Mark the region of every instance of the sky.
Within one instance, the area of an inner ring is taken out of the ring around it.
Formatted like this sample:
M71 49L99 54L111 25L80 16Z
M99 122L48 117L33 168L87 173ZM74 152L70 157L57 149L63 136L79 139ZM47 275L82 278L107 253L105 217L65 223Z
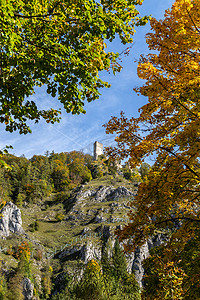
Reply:
M92 154L93 148L93 143L96 141L102 142L104 146L111 146L114 142L114 136L105 134L105 128L101 126L108 122L112 116L119 116L120 112L124 111L127 117L138 117L138 109L146 103L147 99L142 96L137 96L133 89L135 87L145 83L137 77L137 61L141 54L148 54L149 52L145 39L145 35L150 31L150 27L148 23L146 26L136 28L136 32L134 36L134 42L128 57L123 57L122 64L123 70L115 75L104 72L100 76L103 80L107 81L111 84L111 88L107 89L102 89L100 99L94 101L85 105L86 114L76 116L66 113L57 99L47 94L44 87L36 88L35 93L31 100L36 101L39 109L54 107L62 109L62 118L60 123L52 124L48 124L42 121L39 124L29 123L33 133L25 135L21 135L17 132L11 133L6 132L3 125L0 125L0 150L6 145L11 145L14 147L9 152L17 156L25 155L28 159L35 155L44 155L46 151L59 153L62 152L69 152L74 150ZM173 0L144 0L143 4L139 8L141 16L150 14L157 19L163 19L165 10L171 7ZM121 53L126 47L116 40L111 45L113 51Z

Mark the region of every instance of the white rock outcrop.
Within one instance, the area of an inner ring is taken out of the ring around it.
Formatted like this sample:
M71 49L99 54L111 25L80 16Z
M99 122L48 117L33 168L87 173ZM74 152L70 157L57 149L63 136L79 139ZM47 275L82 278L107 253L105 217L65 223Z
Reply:
M145 272L145 271L142 264L145 259L149 257L150 253L150 249L155 247L159 246L167 241L168 238L167 235L161 234L157 234L157 235L153 237L148 239L145 243L145 244L140 247L137 248L134 253L131 271L132 274L132 271L135 275L138 282L141 288L143 285L143 280ZM129 264L130 266L130 261Z
M23 233L22 223L21 212L19 208L14 204L11 202L7 202L0 212L1 216L0 217L0 237L6 237L10 235L12 233Z
M87 244L82 247L80 255L81 255L81 260L82 260L86 263L87 263L91 260L93 259L97 260L101 260L101 255L102 257L101 251L101 247L95 246L90 242L87 243Z
M27 300L32 300L33 298L34 290L34 286L30 280L29 278L24 278L23 283L23 289L24 299Z

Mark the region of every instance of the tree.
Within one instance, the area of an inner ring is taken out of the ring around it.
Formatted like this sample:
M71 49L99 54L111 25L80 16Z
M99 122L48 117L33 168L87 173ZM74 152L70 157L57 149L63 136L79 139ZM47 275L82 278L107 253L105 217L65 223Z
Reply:
M146 163L142 163L139 169L139 174L140 172L141 178L142 180L146 180L149 172L150 170L150 165Z
M102 268L107 298L105 299L126 299L141 300L140 288L138 282L137 282L134 274L129 274L127 270L127 264L125 256L120 246L118 239L116 239L114 246L112 250L112 256L109 257L108 253L109 249L105 244L103 247L102 264Z
M148 97L148 102L140 110L140 114L138 118L127 119L122 112L120 118L113 117L107 125L107 133L117 133L118 147L112 149L113 156L122 159L129 157L129 162L132 167L138 166L150 155L154 154L155 161L147 176L147 180L140 183L137 195L133 204L137 209L136 213L130 212L131 223L124 228L120 235L122 239L128 239L127 250L133 249L136 245L140 245L158 230L172 229L172 234L166 247L181 255L189 240L195 237L198 231L199 221L200 177L200 165L199 160L200 142L200 104L199 100L200 90L200 2L196 0L176 0L171 9L166 11L164 20L158 21L152 18L151 23L152 32L147 35L147 42L150 50L156 51L145 57L141 56L138 67L138 76L145 80L145 84L135 90L140 94ZM192 275L191 281L195 281L198 286L200 281ZM187 289L191 290L191 286L187 285Z
M142 178L140 170L139 169L139 172L137 168L130 168L128 164L125 164L122 169L122 172L125 179L126 177L126 179L136 183L140 182Z
M8 289L6 279L2 269L2 261L0 261L1 268L0 273L0 300L8 299L6 298L6 294Z
M84 113L84 100L91 101L99 98L99 89L103 87L109 87L108 83L101 80L99 76L99 71L112 69L114 73L120 71L121 67L117 62L118 53L110 52L105 50L106 46L105 41L112 41L118 35L123 44L131 43L135 26L144 25L147 21L148 17L139 17L136 5L142 4L143 0L123 0L113 1L103 0L99 1L91 0L75 0L71 1L65 0L38 0L33 2L24 0L15 1L9 0L2 0L0 6L0 88L0 122L5 124L6 130L11 132L18 129L20 133L31 132L26 120L33 120L37 123L41 117L47 121L53 123L59 119L59 111L52 109L40 110L35 102L28 99L33 94L35 86L47 85L47 92L53 97L57 96L67 112L75 114Z
M92 176L90 170L84 165L84 161L83 159L75 158L72 163L71 162L68 166L70 171L70 177L73 183L74 182L75 184L79 183L83 183L88 182L92 179Z
M88 167L90 166L89 161L89 156L91 159L91 156L83 154L82 152L75 151L71 151L73 152L65 153L65 160L69 169L70 177L70 178L72 182L72 187L75 183L75 185L82 183L89 182L92 178L91 172Z
M57 159L57 160L54 161L55 165L54 169L51 176L52 176L55 190L57 191L61 191L66 189L70 182L69 175L69 168L61 161Z
M173 254L173 251L168 249L163 245L162 246L153 248L151 251L151 256L146 259L143 264L146 271L144 281L144 291L145 299L177 299L183 299L184 291L183 286L183 282L184 278L188 279L183 271L177 261Z
M13 155L9 154L4 154L3 159L6 164L9 168L5 169L4 170L5 176L4 174L5 182L4 184L5 188L7 184L7 192L8 190L9 192L9 197L10 195L12 201L16 203L19 194L23 193L24 185L25 185L27 176L28 168L30 169L30 166L28 160L24 157L17 157ZM9 185L10 187L9 189L8 187ZM29 174L31 173L30 171Z
M90 181L92 178L91 172L90 170L92 162L89 161L92 159L90 155L86 155L81 152L76 151L72 151L72 152L53 153L50 157L50 161L56 166L57 166L59 161L59 165L61 165L67 170L68 174L68 184L70 183L69 187L70 189L80 184ZM54 171L52 175L53 180L55 176ZM59 173L58 176L60 176Z
M113 264L113 269L114 277L118 280L124 277L127 273L127 265L126 260L119 243L118 239L116 239L113 250L113 258L112 256Z
M101 268L97 261L92 259L93 260L89 261L87 265L82 278L80 282L77 286L76 293L76 295L78 299L86 299L90 300L95 299L95 300L99 299L105 299L105 288L103 279L103 275L101 271Z

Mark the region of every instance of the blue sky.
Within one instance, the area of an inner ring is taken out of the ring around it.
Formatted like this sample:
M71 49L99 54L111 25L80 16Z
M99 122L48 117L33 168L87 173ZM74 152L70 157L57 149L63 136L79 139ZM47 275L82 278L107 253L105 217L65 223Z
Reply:
M43 155L46 151L67 152L74 150L81 150L92 155L92 145L97 140L105 145L112 145L114 138L105 134L105 128L101 127L104 123L108 122L111 116L119 116L121 110L125 111L127 117L138 116L138 109L148 100L141 96L137 96L133 91L133 88L143 83L137 76L137 65L134 61L139 59L140 54L148 54L148 49L145 40L145 34L150 31L149 24L145 26L136 28L136 33L134 37L134 44L128 57L123 57L122 64L123 68L121 72L115 76L111 75L106 72L102 73L104 79L113 85L108 89L103 89L100 99L85 105L87 113L85 115L73 116L67 113L62 110L62 121L58 124L46 124L43 120L38 124L31 124L32 134L21 135L17 132L13 133L8 133L4 130L4 126L0 125L1 138L0 141L0 150L6 145L11 145L15 148L9 152L21 157L22 153L28 158L32 157L34 154ZM164 15L165 10L170 7L174 1L170 0L144 0L143 5L139 8L141 15L149 14L158 19L162 19ZM52 107L59 108L61 105L56 98L52 98L45 92L45 88L36 88L36 92L31 98L37 102L39 109ZM119 53L125 48L117 40L112 43L112 49Z

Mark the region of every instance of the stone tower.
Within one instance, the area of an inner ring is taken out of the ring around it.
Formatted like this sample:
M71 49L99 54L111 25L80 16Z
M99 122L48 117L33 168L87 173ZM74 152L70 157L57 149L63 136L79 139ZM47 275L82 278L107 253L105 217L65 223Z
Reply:
M103 154L103 144L96 141L95 140L94 147L94 160L97 160L98 156Z

